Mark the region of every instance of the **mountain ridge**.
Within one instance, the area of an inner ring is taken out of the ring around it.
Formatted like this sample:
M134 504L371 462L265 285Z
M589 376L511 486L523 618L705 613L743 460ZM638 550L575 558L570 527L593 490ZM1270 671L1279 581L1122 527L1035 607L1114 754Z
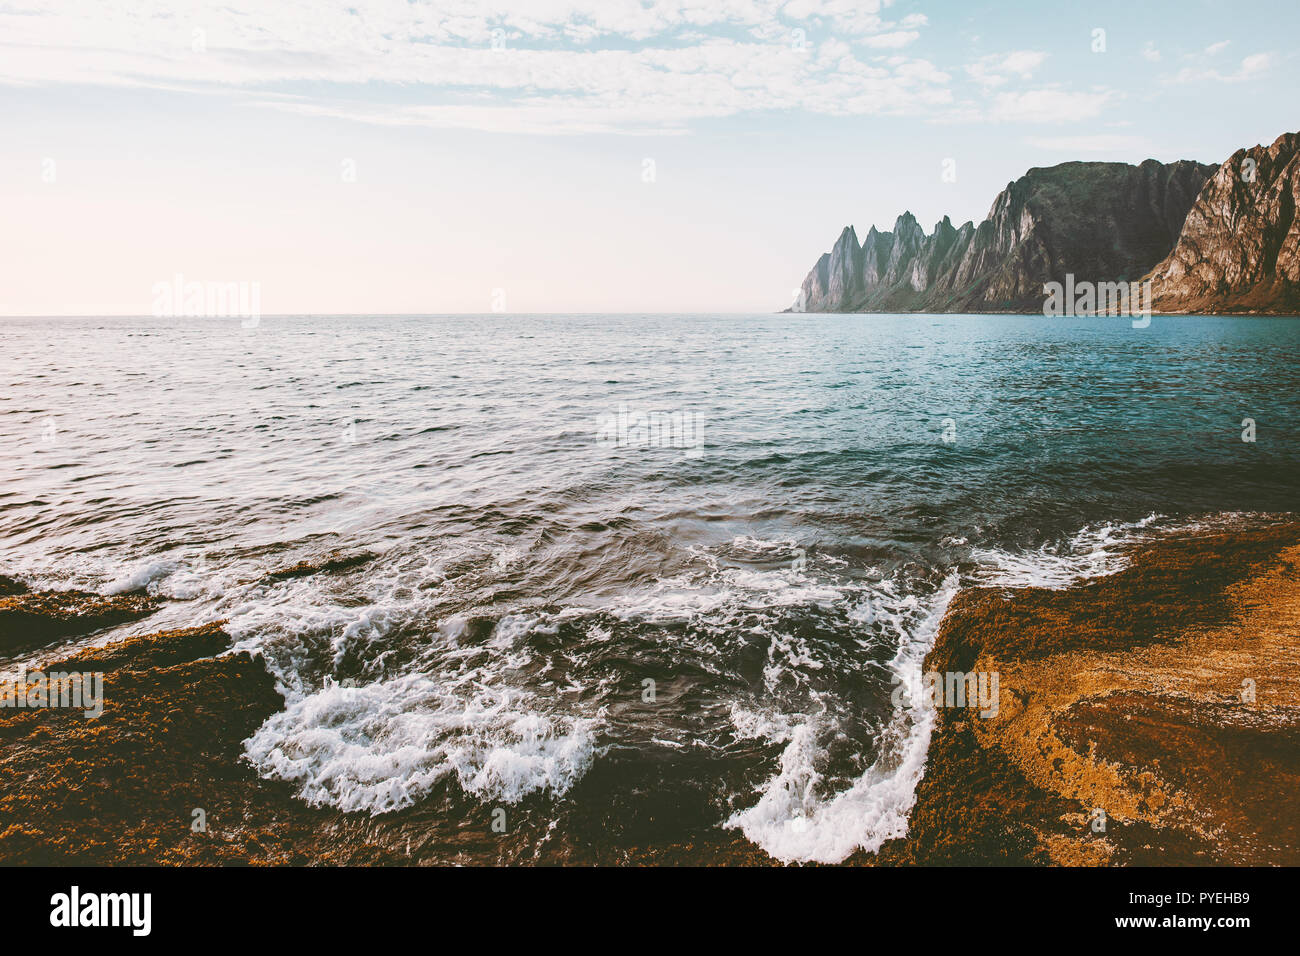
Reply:
M909 210L898 217L892 230L882 232L872 225L862 243L850 224L808 274L789 312L1042 312L1046 283L1063 281L1068 273L1091 283L1153 281L1157 311L1223 310L1228 311L1295 311L1300 302L1300 236L1295 211L1300 202L1300 134L1287 133L1270 146L1239 150L1226 162L1217 166L1186 160L1165 164L1150 158L1139 164L1073 161L1049 167L1033 167L997 194L984 221L955 227L945 215L928 235ZM1252 174L1250 182L1241 178L1245 161Z

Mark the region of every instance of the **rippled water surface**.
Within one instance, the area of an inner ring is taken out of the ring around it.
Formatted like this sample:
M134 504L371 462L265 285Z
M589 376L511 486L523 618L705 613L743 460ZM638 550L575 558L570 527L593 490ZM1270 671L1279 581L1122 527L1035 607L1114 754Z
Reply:
M6 381L0 399L6 453L0 488L0 570L48 586L149 591L168 600L160 613L115 634L224 619L240 646L262 652L287 702L245 745L259 773L291 782L302 799L394 822L404 837L464 828L483 833L494 809L507 808L511 834L472 852L498 859L616 859L661 846L748 846L782 860L838 860L901 833L928 742L928 715L890 702L897 679L914 677L951 594L977 578L1055 584L1110 569L1122 543L1170 526L1296 511L1300 481L1300 323L1288 319L1160 318L1137 330L1128 320L939 316L266 317L252 330L228 320L0 319ZM616 428L652 412L698 426L679 441ZM333 556L361 558L344 568L278 581L269 571Z

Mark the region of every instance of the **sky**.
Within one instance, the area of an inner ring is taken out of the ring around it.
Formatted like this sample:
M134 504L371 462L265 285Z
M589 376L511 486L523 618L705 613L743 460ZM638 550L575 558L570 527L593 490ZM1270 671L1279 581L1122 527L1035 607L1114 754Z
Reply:
M342 0L0 0L0 315L157 315L160 289L177 282L256 286L261 313L773 312L788 307L807 272L845 226L888 228L907 209L929 230L940 218L981 221L999 191L1029 168L1073 160L1222 162L1235 150L1300 129L1300 5L1293 0L1069 3L912 0Z

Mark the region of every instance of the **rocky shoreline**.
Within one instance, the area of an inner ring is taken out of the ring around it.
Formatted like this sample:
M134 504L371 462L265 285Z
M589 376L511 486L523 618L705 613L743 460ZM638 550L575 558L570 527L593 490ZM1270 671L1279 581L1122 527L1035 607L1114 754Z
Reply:
M107 627L143 618L157 610L156 602L141 594L110 595L106 596L78 590L34 590L15 579L0 574L0 654L9 654L39 647L61 638L74 637Z
M924 667L938 673L997 672L1000 690L995 718L962 708L940 708L907 836L848 862L869 865L1009 864L1013 865L1300 864L1300 555L1300 522L1159 540L1136 551L1124 570L1065 589L967 588L954 600ZM377 818L305 806L286 784L262 780L241 759L243 741L284 702L261 662L244 652L230 654L231 638L215 623L139 636L68 655L46 665L45 671L102 672L107 690L99 719L65 708L0 708L0 864L390 864L505 861L514 855L486 834L488 819L448 822L418 808ZM104 611L79 592L40 592L40 598L6 610L7 648L48 643L50 635L92 631ZM539 862L757 864L772 861L733 833L717 831L690 845L556 856ZM44 608L55 624L26 631L23 622ZM7 601L33 593L6 578ZM138 595L117 613L148 614ZM67 609L83 605L100 611L79 617Z
M344 815L314 810L294 800L288 787L260 780L240 761L243 740L284 704L263 664L244 653L219 656L230 647L230 637L216 624L140 636L72 655L45 666L45 671L103 672L106 689L103 716L91 721L68 709L0 710L0 761L5 781L0 792L0 863L37 865L262 864L392 862L353 834L330 847L319 838Z
M1185 865L1189 864L1294 865L1300 862L1300 689L1295 678L1300 660L1300 525L1293 523L1246 531L1209 533L1161 541L1137 550L1124 570L1062 590L986 588L964 589L952 604L924 667L935 672L998 672L1001 702L996 717L987 720L971 709L941 708L906 839L886 844L873 862L925 864Z

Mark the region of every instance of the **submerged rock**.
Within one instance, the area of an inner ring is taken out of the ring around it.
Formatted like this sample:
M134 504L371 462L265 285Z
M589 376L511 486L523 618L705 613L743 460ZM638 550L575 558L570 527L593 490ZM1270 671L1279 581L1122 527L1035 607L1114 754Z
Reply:
M297 578L323 572L327 573L350 569L366 563L374 559L374 555L366 553L352 555L334 556L318 562L303 560L293 565L273 571L269 576L272 580L281 580Z
M29 589L27 585L20 581L5 575L0 574L0 596L7 596L27 593Z
M79 590L57 591L31 591L11 578L2 578L0 584L0 627L0 653L11 653L44 645L58 639L84 635L103 628L142 618L156 611L158 606L154 600L142 594L101 595Z

